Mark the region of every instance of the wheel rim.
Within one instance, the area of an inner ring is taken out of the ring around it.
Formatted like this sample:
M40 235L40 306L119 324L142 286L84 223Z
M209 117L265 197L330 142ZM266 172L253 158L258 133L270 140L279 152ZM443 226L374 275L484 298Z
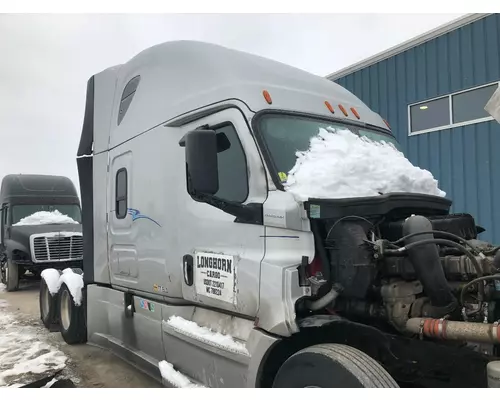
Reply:
M50 306L50 298L48 288L45 286L43 291L42 292L41 297L42 295L42 310L43 318L44 318L48 315Z
M67 290L64 290L61 295L61 313L60 317L62 326L64 330L68 330L70 325L71 315L71 306L70 302L72 301L70 296Z

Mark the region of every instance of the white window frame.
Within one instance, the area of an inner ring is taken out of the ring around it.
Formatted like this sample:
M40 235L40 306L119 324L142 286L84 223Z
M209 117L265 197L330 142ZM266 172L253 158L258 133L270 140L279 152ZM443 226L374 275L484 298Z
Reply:
M408 122L408 136L413 136L432 132L475 124L494 120L494 118L490 116L458 123L453 123L453 96L467 92L475 90L494 85L500 86L500 81L495 81L482 85L477 86L445 95L410 104L407 106ZM449 118L450 124L413 132L411 130L411 107L417 106L423 104L436 100L442 99L444 98L448 98Z

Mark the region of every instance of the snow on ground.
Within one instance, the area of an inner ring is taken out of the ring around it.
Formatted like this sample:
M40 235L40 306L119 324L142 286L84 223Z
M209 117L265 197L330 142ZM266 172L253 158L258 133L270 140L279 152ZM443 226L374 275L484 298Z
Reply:
M57 380L58 379L54 378L50 381L44 386L41 388L50 388L53 384L57 382Z
M168 325L177 330L189 336L191 336L199 340L207 342L213 345L225 348L231 351L247 355L249 354L244 344L236 341L229 335L225 335L218 332L215 332L205 327L201 327L194 322L186 320L178 316L171 316L167 322Z
M413 166L407 158L390 143L373 141L365 137L361 137L346 129L332 129L320 129L318 136L311 139L310 146L306 152L297 152L297 161L294 167L289 173L285 187L287 191L291 192L298 201L306 201L310 198L327 198L331 199L374 196L394 192L405 192L429 194L443 197L447 194L438 188L438 183L429 171Z
M43 340L42 337L35 327L22 324L16 318L14 314L7 311L7 302L0 299L0 387L11 386L19 386L30 382L37 379L37 375L56 371L61 369L66 365L67 358L63 353Z
M6 288L5 284L4 284L0 282L0 293L5 291L6 289Z
M56 294L60 289L62 282L66 284L73 298L75 305L80 306L82 299L82 291L84 284L83 279L83 275L77 274L73 272L71 268L67 268L62 271L61 275L58 270L52 269L46 269L40 274L45 281L49 290L52 295Z
M51 212L47 211L40 211L33 214L22 219L17 223L12 226L34 225L55 224L78 224L78 222L73 220L72 218L68 216L63 214L57 210Z
M168 382L172 385L178 388L203 388L203 386L197 385L193 383L184 375L176 370L175 369L172 364L171 364L166 361L160 361L159 364L159 368L163 379Z

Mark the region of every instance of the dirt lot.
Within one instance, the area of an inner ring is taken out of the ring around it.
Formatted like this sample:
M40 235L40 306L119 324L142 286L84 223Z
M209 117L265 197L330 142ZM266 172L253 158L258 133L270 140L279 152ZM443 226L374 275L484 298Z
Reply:
M5 365L0 365L0 372L9 375L2 384L0 374L0 386L10 385L17 386L28 383L41 377L47 375L47 371L37 373L43 369L57 369L66 356L64 376L70 378L79 387L90 388L94 387L117 388L162 387L158 382L134 368L109 352L89 345L68 346L62 339L59 333L50 333L43 326L39 318L38 290L39 282L22 283L19 292L8 293L0 288L0 314L2 326L0 326L0 357ZM6 367L10 369L5 372ZM4 345L2 350L2 340Z

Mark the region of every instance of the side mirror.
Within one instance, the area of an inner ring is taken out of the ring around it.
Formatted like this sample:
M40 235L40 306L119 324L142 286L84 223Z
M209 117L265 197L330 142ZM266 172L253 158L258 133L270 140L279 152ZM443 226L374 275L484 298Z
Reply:
M216 133L212 130L196 130L188 133L185 137L184 143L179 143L185 145L186 162L187 166L188 189L191 192L210 195L214 195L219 189L217 153L218 155L218 142Z

